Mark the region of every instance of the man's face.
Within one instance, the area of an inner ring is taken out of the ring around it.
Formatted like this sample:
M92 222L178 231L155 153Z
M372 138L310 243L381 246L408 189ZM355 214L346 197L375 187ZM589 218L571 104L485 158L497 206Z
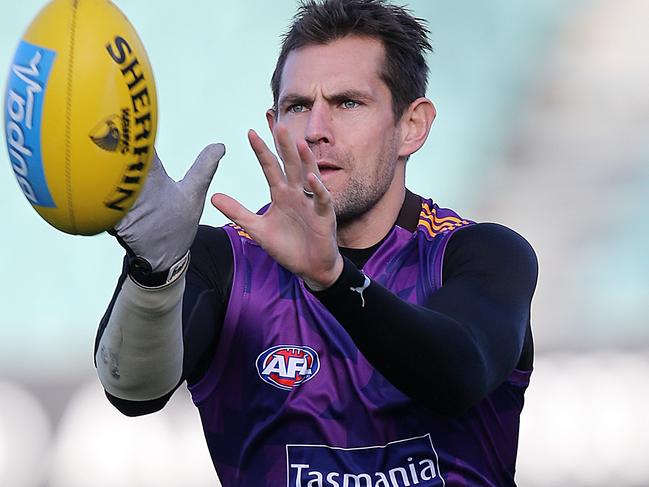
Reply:
M290 52L283 69L277 107L277 122L285 124L294 139L305 138L315 156L323 182L331 194L339 223L343 223L366 212L378 202L392 184L398 159L400 144L399 126L395 123L392 107L391 92L379 75L384 59L384 49L380 41L364 37L348 36L325 45L310 45ZM275 122L269 117L271 129Z

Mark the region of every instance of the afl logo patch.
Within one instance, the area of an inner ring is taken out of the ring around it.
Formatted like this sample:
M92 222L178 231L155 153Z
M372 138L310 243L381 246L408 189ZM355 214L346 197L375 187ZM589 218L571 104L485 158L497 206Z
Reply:
M319 370L320 366L319 358L317 352L313 349L307 346L285 345L278 345L270 348L260 354L256 361L256 365L258 373L261 379L270 384L278 388L285 390L290 390L295 387L300 385L313 378Z

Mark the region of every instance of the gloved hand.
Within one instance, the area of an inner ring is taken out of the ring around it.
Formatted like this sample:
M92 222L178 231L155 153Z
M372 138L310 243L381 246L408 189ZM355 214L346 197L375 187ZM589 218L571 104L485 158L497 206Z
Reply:
M225 150L224 144L211 144L201 152L182 180L176 182L168 176L156 153L143 188L135 204L110 233L116 236L119 242L127 250L131 275L141 284L153 286L162 285L170 281L177 270L177 264L185 264L189 249L194 239L203 209L207 190Z

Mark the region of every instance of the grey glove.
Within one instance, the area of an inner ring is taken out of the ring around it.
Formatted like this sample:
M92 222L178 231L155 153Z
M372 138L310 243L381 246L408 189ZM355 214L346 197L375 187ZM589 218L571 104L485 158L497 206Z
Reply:
M189 249L194 239L203 209L207 190L225 150L224 144L210 144L202 151L181 181L176 182L168 176L156 153L143 188L135 204L110 233L115 235L128 254L131 275L139 282L146 285L161 285L169 281L177 271L178 263L186 264ZM141 277L164 273L161 282L159 275L156 282L142 282Z

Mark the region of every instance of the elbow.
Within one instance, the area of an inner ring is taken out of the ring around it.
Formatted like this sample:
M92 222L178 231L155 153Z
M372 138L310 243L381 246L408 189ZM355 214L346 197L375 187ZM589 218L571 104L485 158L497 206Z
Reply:
M481 401L489 393L488 380L488 369L480 353L476 353L472 359L463 361L461 366L447 369L441 380L441 387L431 387L439 392L427 402L427 407L434 412L449 417L457 417L461 416Z
M160 411L166 404L169 398L166 396L157 399L146 401L131 401L118 398L105 391L106 396L109 401L119 412L128 417L136 417L154 413Z
M473 374L465 380L456 380L454 384L449 388L446 401L442 401L442 413L447 416L457 417L462 415L476 405L487 395L486 375L483 371L479 371L475 374Z

